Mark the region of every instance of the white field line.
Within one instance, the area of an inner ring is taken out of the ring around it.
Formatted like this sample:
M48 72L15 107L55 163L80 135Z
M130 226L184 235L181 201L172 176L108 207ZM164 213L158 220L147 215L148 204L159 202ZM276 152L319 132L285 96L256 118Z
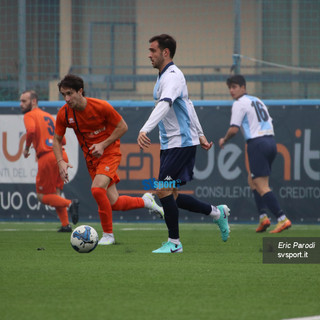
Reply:
M320 315L315 315L317 316L305 317L294 318L286 319L281 319L284 320L320 320Z

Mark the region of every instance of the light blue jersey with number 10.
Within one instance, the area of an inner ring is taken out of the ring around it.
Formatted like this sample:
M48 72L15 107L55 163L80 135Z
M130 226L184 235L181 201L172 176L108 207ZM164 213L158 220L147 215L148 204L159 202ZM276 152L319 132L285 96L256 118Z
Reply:
M232 113L231 117L230 126L235 126L240 127L243 133L245 140L253 139L258 137L274 135L274 131L272 121L267 108L261 100L256 97L248 95L244 95L234 102L232 108Z

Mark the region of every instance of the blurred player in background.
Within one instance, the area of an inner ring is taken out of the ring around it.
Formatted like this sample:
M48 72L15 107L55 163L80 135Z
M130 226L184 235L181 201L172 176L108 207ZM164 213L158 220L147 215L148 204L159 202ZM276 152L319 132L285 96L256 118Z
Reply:
M85 96L83 79L75 75L69 74L64 77L58 85L60 92L67 103L58 111L53 147L57 160L61 177L64 181L68 181L68 169L73 167L68 161L63 159L62 148L63 138L68 127L73 129L77 137L79 143L84 155L89 173L92 179L91 192L98 205L98 210L103 231L103 235L99 242L100 245L110 245L115 243L112 220L112 210L117 211L124 211L141 208L148 208L163 219L163 209L157 205L151 193L146 193L141 197L119 196L116 185L120 180L117 174L117 170L121 160L120 145L120 138L125 134L128 129L127 124L118 112L106 101Z
M74 224L78 223L78 210L79 202L77 199L71 200L63 198L61 195L64 183L60 176L58 167L52 146L55 127L55 120L52 115L42 110L38 107L38 97L35 91L24 91L20 97L20 104L21 110L24 115L24 122L26 130L26 145L23 154L26 159L31 155L29 151L32 143L35 150L38 163L38 171L36 179L36 190L38 199L41 203L55 207L58 216L61 222L61 227L57 232L71 232L72 229L69 223L68 214L68 210L71 215ZM62 153L63 159L68 162L67 153L63 149ZM64 138L63 144L67 143Z
M197 144L208 151L214 143L208 142L204 134L193 104L189 99L186 81L182 72L173 62L176 49L176 41L169 35L164 34L152 37L149 41L149 58L154 68L159 70L158 78L153 93L156 105L149 118L140 131L137 141L141 149L147 148L152 144L147 135L158 125L160 133L160 162L159 181L179 181L181 186L192 180ZM220 229L223 242L228 240L229 228L228 222L229 208L225 205L215 206L198 200L189 195L179 194L179 190L172 185L173 188L157 189L157 193L164 210L165 221L168 229L168 241L152 253L178 253L183 251L179 233L179 208L212 216Z
M228 78L226 82L232 97L235 101L232 107L230 126L225 136L219 140L219 145L222 149L225 143L238 133L240 126L246 140L250 171L248 174L248 184L253 192L255 201L260 215L259 224L255 232L264 232L271 224L269 217L268 219L266 208L270 210L277 219L278 222L274 230L269 233L278 233L291 227L291 222L286 216L280 207L278 201L269 186L269 177L271 173L271 166L277 154L277 148L274 136L274 131L272 121L267 108L261 100L246 93L246 83L245 78L241 75L235 75Z

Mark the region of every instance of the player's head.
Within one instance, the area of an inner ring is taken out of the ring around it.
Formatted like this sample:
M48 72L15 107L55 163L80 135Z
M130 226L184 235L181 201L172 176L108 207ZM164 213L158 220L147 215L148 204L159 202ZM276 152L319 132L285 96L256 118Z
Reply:
M230 94L234 100L238 99L244 95L245 93L246 95L246 82L245 78L241 75L233 75L226 80L226 83L229 89Z
M150 44L149 49L149 56L148 56L152 63L153 67L159 70L159 72L163 72L162 71L168 63L172 62L172 59L175 53L176 47L176 41L170 36L166 34L156 36L152 37L149 41Z
M78 76L71 74L67 74L58 84L59 90L64 99L70 108L78 110L82 110L85 108L86 104L86 100L84 97L85 94L84 89L84 83L82 78Z
M84 82L82 78L76 75L72 74L67 74L58 84L59 91L60 93L62 88L67 89L72 89L78 92L81 90L82 90L82 96L85 96L84 86Z
M246 88L246 81L244 77L242 75L238 74L236 75L234 75L228 78L226 81L227 86L230 88L231 85L234 84L239 85L241 88L242 86Z
M22 93L20 97L20 107L23 114L24 114L32 110L33 108L38 106L38 97L37 93L33 90L27 90Z
M162 35L157 35L152 37L149 41L149 43L151 43L157 41L160 49L162 52L165 48L169 50L171 59L174 57L176 50L176 40L171 36L167 34L160 34Z

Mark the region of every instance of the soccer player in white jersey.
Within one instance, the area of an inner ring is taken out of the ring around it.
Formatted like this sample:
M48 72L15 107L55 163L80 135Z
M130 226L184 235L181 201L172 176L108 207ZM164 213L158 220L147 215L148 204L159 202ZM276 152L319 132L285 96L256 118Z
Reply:
M160 160L159 181L169 181L173 182L168 188L158 189L156 191L164 210L164 215L169 234L168 241L152 253L178 253L183 251L179 236L179 208L212 216L220 229L223 242L228 240L229 228L228 222L229 208L225 205L213 206L198 200L189 195L179 194L177 186L173 183L179 181L179 187L192 179L197 145L201 145L205 150L209 150L213 143L207 141L192 103L189 99L186 81L182 72L173 62L176 49L176 41L169 35L163 34L150 38L149 57L154 68L160 71L154 88L153 95L157 103L149 118L140 131L137 141L141 149L147 148L152 144L147 135L158 125L160 133Z
M277 150L272 121L267 108L263 102L257 97L251 96L246 93L246 83L245 78L241 75L234 75L227 79L226 83L229 89L230 94L234 100L229 128L224 137L219 140L219 145L222 149L225 143L238 133L240 127L241 128L247 144L247 149L250 171L248 175L248 184L253 192L255 201L260 215L259 224L255 232L264 232L271 225L270 220L267 215L266 207L274 214L278 222L274 230L269 233L278 233L291 227L291 222L286 216L280 207L277 199L269 186L269 179L272 164L277 154Z

